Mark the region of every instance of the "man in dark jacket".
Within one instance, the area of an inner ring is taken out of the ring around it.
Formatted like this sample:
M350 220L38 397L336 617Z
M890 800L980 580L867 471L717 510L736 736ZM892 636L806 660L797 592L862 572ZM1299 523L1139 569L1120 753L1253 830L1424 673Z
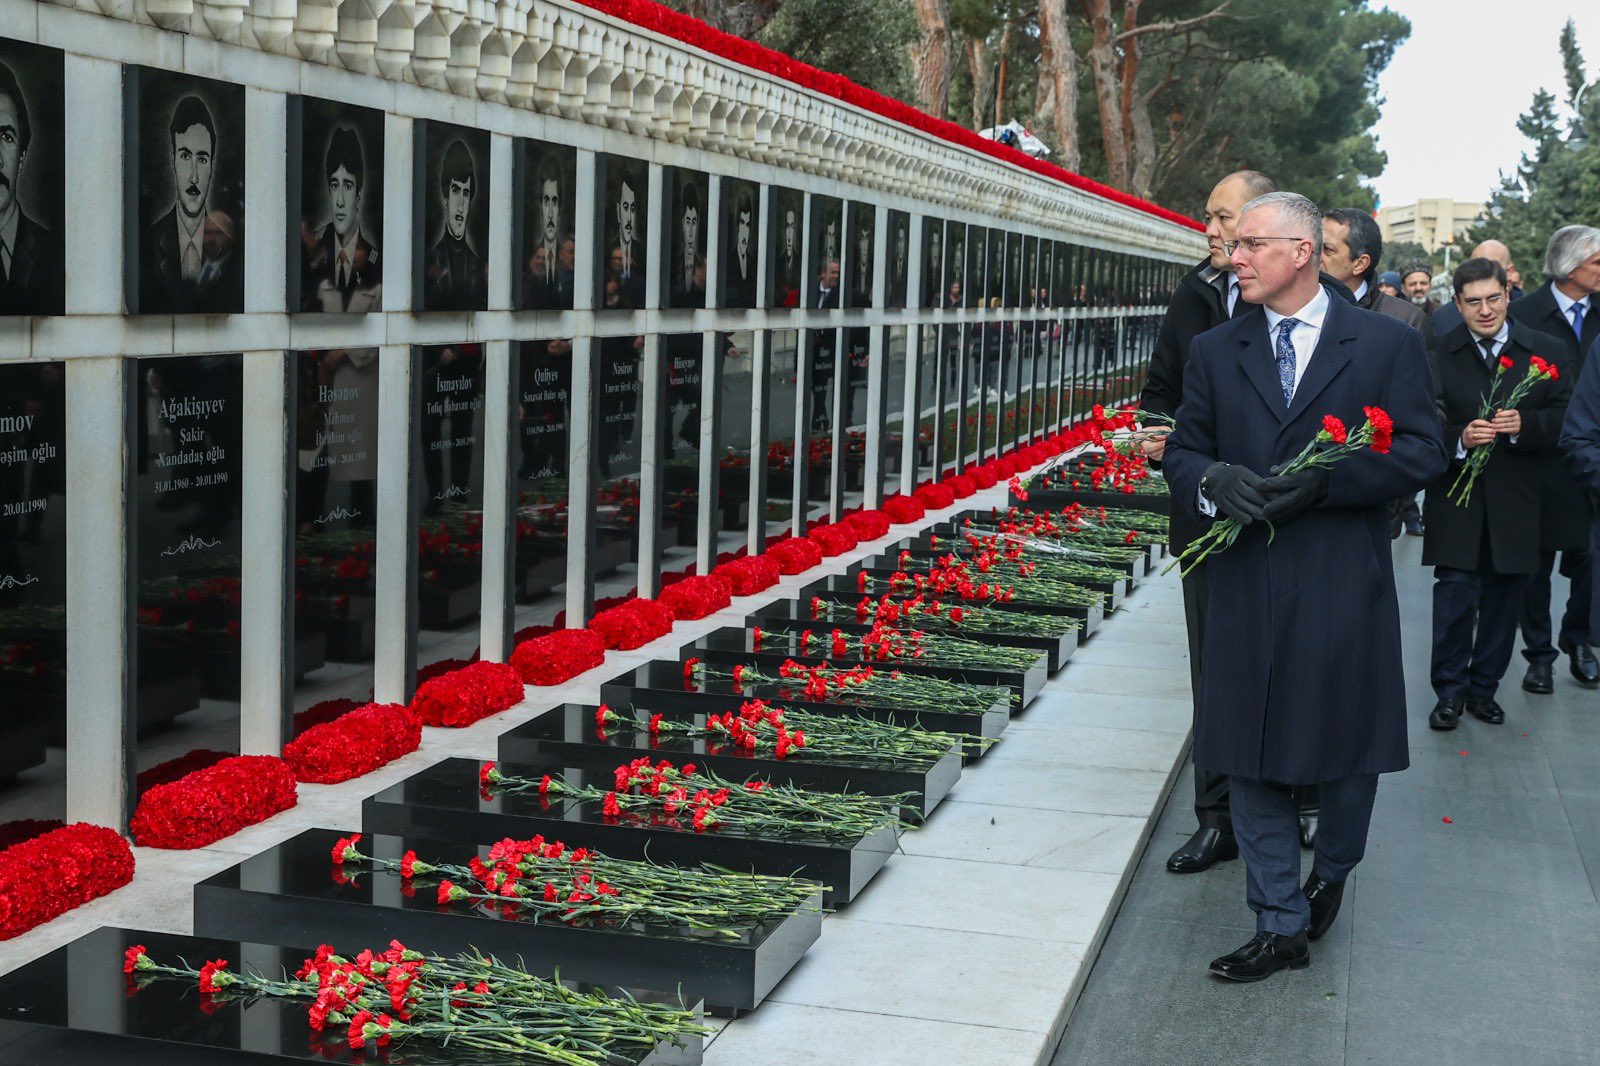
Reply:
M1529 665L1521 686L1532 694L1553 692L1553 665L1561 651L1569 655L1571 676L1585 687L1600 685L1600 667L1591 648L1596 634L1591 633L1588 621L1592 599L1589 527L1592 509L1589 497L1568 468L1557 462L1542 466L1540 565L1527 584L1521 622L1525 656ZM1600 336L1600 313L1594 313L1593 293L1600 292L1600 228L1570 225L1555 232L1547 245L1544 268L1551 281L1510 306L1510 319L1561 342L1558 365L1562 375L1576 381L1582 374L1583 356ZM1551 573L1560 552L1560 571L1572 584L1558 634L1552 642Z
M1591 496L1600 495L1600 339L1586 353L1583 371L1576 381L1563 425L1559 445L1568 465ZM1591 594L1590 632L1600 632L1600 594ZM1590 553L1600 551L1600 513L1591 518Z
M1318 283L1322 214L1310 200L1285 191L1246 204L1229 248L1243 298L1264 303L1264 314L1235 319L1195 339L1187 365L1184 400L1165 454L1172 497L1195 516L1222 514L1243 524L1237 540L1205 561L1210 590L1194 746L1195 764L1228 774L1235 835L1247 867L1247 896L1259 932L1247 945L1211 963L1212 974L1247 982L1310 964L1308 941L1325 933L1336 916L1346 877L1363 856L1378 775L1409 765L1398 605L1388 535L1388 501L1430 484L1443 474L1447 462L1425 349L1419 333L1395 320L1354 307ZM1329 414L1359 428L1368 408L1382 408L1391 424L1387 449L1364 449L1324 468L1267 476L1314 440ZM1293 786L1316 783L1323 805L1312 874L1302 889Z
M1468 259L1484 258L1498 263L1506 272L1510 301L1516 301L1524 295L1521 287L1513 278L1514 266L1509 248L1503 242L1491 238L1481 242L1472 249ZM1433 334L1442 336L1461 324L1463 318L1454 301L1441 305L1429 319Z
M1502 265L1485 257L1465 261L1453 274L1455 305L1465 321L1434 341L1431 354L1447 448L1453 445L1454 457L1449 473L1428 490L1428 525L1422 562L1434 566L1432 682L1438 701L1428 720L1435 730L1453 730L1465 711L1490 725L1504 722L1504 713L1494 697L1514 649L1516 627L1527 579L1539 566L1539 467L1556 461L1556 446L1572 383L1563 378L1538 384L1514 409L1496 409L1488 419L1480 417L1486 394L1505 400L1527 373L1531 358L1555 359L1560 342L1508 320L1509 288ZM1493 450L1463 504L1456 483L1471 456L1486 447Z
M1139 406L1143 411L1174 416L1184 398L1184 363L1194 337L1235 317L1259 311L1259 305L1241 299L1224 243L1233 239L1240 210L1249 199L1278 190L1272 179L1256 171L1240 171L1224 177L1213 189L1205 206L1209 258L1182 276L1161 324ZM1238 855L1231 824L1226 777L1195 766L1195 808L1198 824L1196 832L1169 857L1167 868L1174 873L1200 872ZM1205 570L1199 567L1182 579L1193 690L1198 693L1206 598ZM1180 553L1207 527L1175 501L1171 511L1169 539L1173 553ZM1152 465L1160 466L1166 439L1156 435L1142 446ZM1305 833L1307 840L1315 834L1314 803L1307 802ZM1351 293L1332 278L1323 278L1347 301Z
M1387 315L1423 332L1429 320L1421 309L1408 301L1384 294L1375 283L1383 249L1382 233L1370 213L1351 208L1335 208L1323 214L1323 245L1322 272L1336 279L1353 293L1357 306Z

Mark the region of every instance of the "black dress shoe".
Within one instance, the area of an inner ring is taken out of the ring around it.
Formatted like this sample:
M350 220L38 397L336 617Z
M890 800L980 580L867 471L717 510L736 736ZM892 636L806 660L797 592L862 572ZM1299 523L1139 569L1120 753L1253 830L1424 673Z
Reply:
M1339 912L1345 881L1331 882L1322 879L1313 872L1304 886L1304 893L1310 906L1310 922L1307 933L1309 940L1316 940L1322 937L1332 925Z
M1307 934L1302 932L1293 937L1269 932L1258 932L1251 941L1232 953L1213 960L1209 968L1211 973L1230 980L1242 982L1260 981L1283 969L1304 969L1310 964Z
M1571 676L1580 684L1590 689L1600 685L1600 664L1591 648L1586 643L1579 643L1569 650Z
M1456 728L1463 711L1463 700L1459 698L1444 698L1439 700L1428 718L1428 725L1435 730L1452 730Z
M1548 694L1553 692L1553 671L1550 663L1530 663L1522 683L1522 688L1529 693Z
M1299 815L1298 821L1300 845L1304 849L1314 849L1319 822L1319 814L1315 812L1303 811Z
M1466 710L1480 720L1489 724L1503 724L1505 720L1505 713L1493 697L1473 697L1469 696L1466 700Z
M1420 520L1411 520L1406 522L1406 533L1411 536L1415 536L1419 537L1425 535L1425 528L1423 524Z
M1176 873L1196 873L1205 871L1218 862L1236 859L1239 853L1236 839L1232 832L1202 826L1191 836L1187 842L1172 853L1167 862L1167 870Z

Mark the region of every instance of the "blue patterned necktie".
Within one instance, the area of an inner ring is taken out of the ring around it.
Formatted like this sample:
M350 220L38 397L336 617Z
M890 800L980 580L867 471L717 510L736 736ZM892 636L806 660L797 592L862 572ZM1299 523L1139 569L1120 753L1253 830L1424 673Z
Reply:
M1286 405L1291 403L1295 385L1296 354L1291 337L1293 330L1300 322L1294 318L1285 318L1279 323L1275 347L1275 356L1279 379Z
M1585 314L1585 308L1583 304L1579 303L1575 303L1570 307L1570 312L1572 319L1572 327L1575 334L1581 342L1582 336L1582 327Z

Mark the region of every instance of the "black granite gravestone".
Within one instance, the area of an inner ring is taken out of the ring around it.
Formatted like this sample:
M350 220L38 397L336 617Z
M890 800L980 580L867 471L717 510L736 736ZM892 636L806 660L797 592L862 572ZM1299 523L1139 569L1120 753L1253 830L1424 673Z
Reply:
M574 305L575 268L578 233L575 218L576 196L576 148L520 137L515 143L514 165L516 170L513 226L517 251L514 255L517 307L524 310L571 310Z
M721 181L721 198L722 256L720 266L721 290L719 306L731 308L750 308L756 306L756 291L761 250L759 216L759 187L755 182L724 176Z
M771 308L795 308L801 305L810 279L804 278L804 194L793 189L773 185L769 191L769 234L767 243L770 259L768 291L763 296L762 305Z
M573 344L569 339L521 341L517 360L515 394L519 399L513 415L512 491L513 552L510 572L513 634L533 625L550 625L563 606L569 551L569 482L572 363Z
M62 51L0 38L0 126L9 129L6 141L0 143L0 217L6 246L0 271L0 316L60 315L64 307L64 237L65 141L68 134L63 116L64 64Z
M415 125L413 272L413 308L420 312L486 310L489 246L489 205L492 194L489 133L485 130L469 128L433 120L420 120Z
M765 496L761 507L769 536L775 536L792 528L796 511L797 493L797 381L799 370L799 334L797 330L774 330L769 332L766 393L766 439L758 445L765 456L766 468ZM802 439L800 455L804 455Z
M382 311L384 175L384 112L374 109L309 97L292 96L287 100L288 192L288 245L287 308L292 312L364 313Z
M703 172L671 166L665 172L663 185L664 199L660 216L663 229L659 247L667 250L665 269L661 271L661 306L673 308L704 308L707 304L707 272L710 223L708 201L709 176Z
M590 518L593 539L588 557L588 592L592 597L598 579L625 566L631 571L636 569L639 538L643 444L643 353L646 339L641 336L603 337L594 340L595 360L590 457L593 464L594 497ZM616 591L625 593L628 580Z
M596 308L604 310L642 309L645 305L647 271L650 266L648 239L651 219L648 183L649 164L642 159L601 154L596 160L599 201L595 217L591 220L596 244Z

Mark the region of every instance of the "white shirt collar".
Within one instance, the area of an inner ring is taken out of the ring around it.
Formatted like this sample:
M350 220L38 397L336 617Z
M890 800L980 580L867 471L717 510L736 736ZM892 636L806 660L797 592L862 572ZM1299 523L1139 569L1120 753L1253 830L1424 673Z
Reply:
M1267 318L1269 335L1275 333L1279 325L1285 318L1292 317L1301 325L1308 326L1315 330L1321 330L1329 305L1329 297L1326 290L1319 284L1316 293L1309 302L1291 316L1285 316L1274 311L1269 307L1263 307Z
M1481 351L1482 341L1486 339L1492 340L1496 355L1509 339L1510 325L1509 318L1501 324L1500 330L1490 338L1484 338L1479 336L1469 328L1473 345Z
M9 273L11 262L14 257L17 237L19 231L21 213L14 200L9 218L0 227L0 245L4 245L5 262L0 264Z
M1369 287L1367 282L1363 279L1358 287L1354 292L1354 297L1357 302L1361 301L1367 292Z
M336 243L335 256L337 261L338 252L342 250L346 255L350 268L353 269L360 238L359 227L351 230L349 238L341 241L335 231Z
M1582 306L1586 316L1590 306L1590 299L1588 294L1577 300L1567 297L1552 280L1550 287L1562 316L1570 320L1572 306L1576 304Z
M179 265L181 266L186 249L192 246L196 253L198 261L204 262L203 234L205 221L204 216L196 220L196 225L192 231L186 228L182 210L174 212L175 222L179 244Z

